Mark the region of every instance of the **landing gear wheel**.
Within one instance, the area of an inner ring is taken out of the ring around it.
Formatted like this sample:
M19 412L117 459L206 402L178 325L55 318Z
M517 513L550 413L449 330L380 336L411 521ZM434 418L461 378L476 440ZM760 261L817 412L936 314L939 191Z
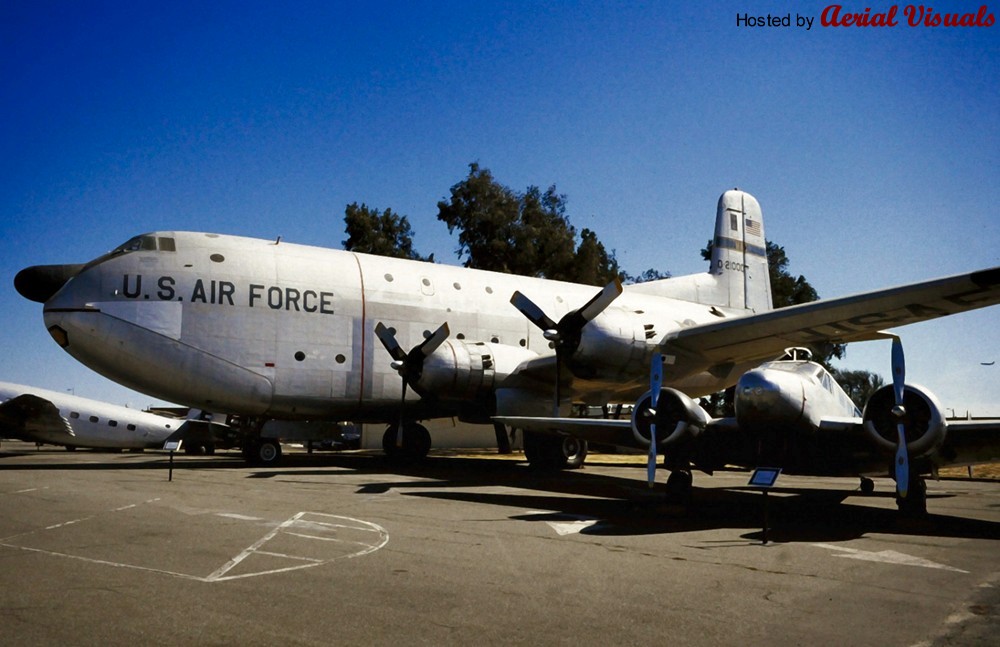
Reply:
M666 484L666 495L669 500L679 503L685 504L689 502L692 495L692 490L693 478L690 471L682 470L674 470L669 474Z
M525 431L523 437L525 457L531 467L538 469L555 471L565 469L578 469L583 466L588 452L587 442L571 436L555 436Z
M561 469L579 469L583 467L588 451L588 446L587 442L572 436L567 436L562 438L560 449L563 464Z
M426 457L431 447L431 441L430 434L424 426L414 422L404 423L403 430L402 446L397 446L398 429L396 425L389 425L383 435L382 443L384 452L388 458L409 461L422 459Z
M280 444L277 440L268 438L269 439L262 439L258 442L253 456L255 464L262 466L273 466L278 464L281 458L282 452Z
M872 479L865 477L861 477L860 482L860 489L863 495L870 495L874 492L875 486L874 482Z
M923 516L927 514L926 501L926 483L924 479L911 473L908 492L906 498L899 498L898 496L896 500L899 513L905 516Z

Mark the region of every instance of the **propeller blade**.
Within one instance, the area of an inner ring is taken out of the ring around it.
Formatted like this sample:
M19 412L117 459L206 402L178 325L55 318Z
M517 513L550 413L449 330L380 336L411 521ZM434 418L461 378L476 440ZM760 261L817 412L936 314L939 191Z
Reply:
M557 345L555 356L555 377L554 400L553 418L559 418L559 409L561 398L561 391L560 386L562 363L560 350Z
M422 354L424 358L428 357L449 337L450 330L446 321L429 337L413 350Z
M382 322L378 322L375 327L375 333L393 359L392 366L400 375L402 383L402 389L399 418L395 443L397 448L401 448L403 444L405 400L409 380L419 381L423 368L424 360L443 344L451 332L446 321L437 330L408 352L404 351L396 339L394 331L385 326Z
M902 407L904 403L905 365L905 359L902 344L899 337L893 337L892 342L892 354L891 359L892 365L893 383L896 405Z
M589 302L579 309L579 313L585 322L589 322L595 318L605 309L624 291L620 280L616 277L613 282L604 287L602 291L593 297Z
M904 419L905 413L905 361L903 347L899 337L894 336L892 340L891 359L891 365L895 403L893 414L897 419L897 428L898 438L895 459L895 478L898 497L905 499L907 495L909 471Z
M650 444L647 463L647 481L650 488L654 487L657 456L657 444L655 414L663 379L663 359L661 353L657 352L652 355L650 379L650 411L654 416L650 426Z
M902 423L897 424L898 436L898 443L895 464L895 477L898 497L905 499L908 491L908 479L909 475L908 458L904 427Z
M375 327L375 333L378 338L394 360L401 361L405 360L407 356L406 352L401 347L395 337L394 331L385 326L382 322L378 322Z
M397 431L395 444L397 449L402 448L403 444L404 414L407 385L406 379L402 379L402 391L399 420L397 427Z
M624 291L620 282L617 278L609 284L580 308L568 313L559 321L558 328L561 337L566 338L574 337L588 323L595 318L613 302Z
M526 318L543 331L553 330L557 328L557 324L542 311L543 310L521 292L515 291L510 301Z

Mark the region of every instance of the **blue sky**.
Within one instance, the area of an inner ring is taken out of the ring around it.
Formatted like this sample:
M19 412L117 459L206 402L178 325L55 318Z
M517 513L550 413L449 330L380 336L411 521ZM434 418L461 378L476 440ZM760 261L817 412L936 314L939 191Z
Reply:
M58 2L14 0L0 5L0 233L5 244L0 271L0 324L4 329L1 378L140 407L154 401L98 377L60 350L43 330L40 305L22 299L12 288L13 274L26 265L86 261L141 232L162 229L214 231L340 248L345 204L356 201L409 216L418 251L457 265L457 241L436 218L436 205L476 160L512 189L556 184L576 228L591 227L633 275L651 267L678 275L706 270L699 252L711 235L717 196L734 185L754 193L763 207L767 237L786 248L793 273L804 275L825 298L999 265L1000 219L989 201L1000 182L1000 28L824 28L818 24L825 2L616 3L318 2ZM999 363L998 325L1000 312L994 308L900 329L906 346L908 377L935 390L945 408L1000 416ZM845 366L888 374L888 342L851 345ZM792 27L740 27L736 15L790 15ZM815 18L811 30L794 27L798 15ZM982 2L948 3L975 12ZM842 4L858 12L872 3Z

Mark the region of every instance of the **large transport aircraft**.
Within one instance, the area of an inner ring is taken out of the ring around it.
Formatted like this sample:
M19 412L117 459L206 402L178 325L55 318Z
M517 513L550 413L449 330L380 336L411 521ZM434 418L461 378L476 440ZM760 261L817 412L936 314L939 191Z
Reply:
M1000 267L887 289L773 310L761 210L755 197L733 189L719 199L709 272L622 287L617 281L598 291L590 286L292 244L209 233L162 231L138 236L87 264L35 266L20 271L14 283L24 297L43 303L45 325L56 342L83 364L130 388L191 407L240 414L249 433L243 447L248 459L268 463L280 457L280 445L258 435L263 421L271 418L390 423L383 440L388 452L421 455L431 446L428 432L416 421L445 416L488 425L515 418L545 417L570 420L588 405L640 401L649 389L651 361L662 357L662 386L672 388L686 407L693 398L730 387L744 374L790 347L885 338L882 330L996 304L1000 299ZM524 437L530 463L567 464L586 452L584 441L555 425ZM616 444L645 448L639 432L616 435Z
M161 449L169 438L186 438L192 443L197 440L196 436L210 436L207 422L171 417L30 386L0 382L0 438L14 439L45 444L61 445L70 450L78 448L127 449Z

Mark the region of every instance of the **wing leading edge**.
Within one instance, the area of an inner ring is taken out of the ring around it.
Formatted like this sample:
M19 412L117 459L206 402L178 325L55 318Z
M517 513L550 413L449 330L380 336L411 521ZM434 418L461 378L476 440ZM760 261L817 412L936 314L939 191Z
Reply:
M729 362L738 363L770 359L789 346L805 346L819 342L843 343L883 338L882 330L941 317L1000 303L1000 266L990 269L839 298L827 299L704 325L696 325L671 333L662 344L663 351L672 358L677 367L668 370L687 373L699 368Z

